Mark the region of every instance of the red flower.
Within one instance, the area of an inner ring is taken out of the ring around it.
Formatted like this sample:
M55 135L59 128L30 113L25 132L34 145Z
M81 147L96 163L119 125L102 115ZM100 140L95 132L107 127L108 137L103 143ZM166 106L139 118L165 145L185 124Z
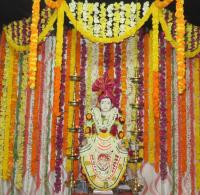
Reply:
M118 132L117 126L116 125L112 125L110 133L114 136L116 136Z

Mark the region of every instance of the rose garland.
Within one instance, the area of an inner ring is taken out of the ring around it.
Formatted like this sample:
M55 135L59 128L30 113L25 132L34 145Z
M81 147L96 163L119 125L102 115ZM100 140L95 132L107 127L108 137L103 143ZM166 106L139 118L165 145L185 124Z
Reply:
M108 75L109 76L108 74L110 67L109 68L110 62L110 44L105 44L104 57L104 75Z
M115 49L115 61L114 65L115 69L115 76L116 74L115 81L115 91L114 91L116 99L116 107L119 108L120 97L121 91L120 85L121 75L121 44L117 43Z
M0 106L1 104L2 91L3 85L2 86L3 79L3 74L5 63L4 64L5 59L6 49L6 39L5 32L2 32L1 38L0 41L0 46L1 44L0 51Z
M171 120L172 116L171 112L172 106L172 96L169 94L172 94L172 82L171 84L172 79L172 75L171 70L172 72L171 63L171 56L172 48L170 44L170 43L167 42L166 45L166 80L166 88L167 92L166 101L167 108L166 106L167 124L167 158L167 162L169 167L173 166L172 165L172 154L171 156L172 148L172 124Z
M84 126L85 109L84 100L85 102L86 92L85 77L86 59L87 61L86 55L87 51L85 39L81 39L81 61L80 74L82 77L80 85L80 120L79 118L80 127L83 128ZM79 141L81 145L84 135L83 129L82 129L79 136Z
M64 55L66 48L66 44L65 45L64 43L63 49L62 56L62 63L61 78L60 93L60 97L59 110L61 114L58 119L57 121L56 128L56 154L55 171L55 175L56 179L54 183L55 192L58 193L61 191L61 166L63 161L62 154L63 136L62 138L63 133L64 121L64 116L65 90L65 81L66 77L65 72L66 74L65 59ZM66 40L64 40L64 42L65 44L66 42Z
M149 100L149 82L148 84L149 78L149 34L146 34L144 37L144 134L143 138L144 150L144 162L147 162L148 160L148 146L149 136L148 132L149 124L148 118Z
M161 179L163 180L166 178L167 174L167 160L166 141L166 128L167 124L166 123L167 119L166 112L167 105L166 104L166 62L165 64L166 60L165 54L166 52L164 38L164 33L161 33L160 36L160 61L159 80L159 87L160 105L160 147L160 171Z
M40 0L34 0L32 10L32 18L31 29L30 46L29 63L29 84L30 88L35 88L35 82L36 78L35 77L36 71L37 53L38 35L38 25L40 9Z
M64 121L63 138L63 151L65 155L66 155L68 151L67 150L68 144L67 139L68 141L68 122L69 108L69 104L70 96L69 98L70 78L70 68L71 56L70 56L72 44L72 31L70 30L68 30L66 34L67 38L67 55L66 68L66 72L65 89L65 106L64 111L65 109L64 116Z

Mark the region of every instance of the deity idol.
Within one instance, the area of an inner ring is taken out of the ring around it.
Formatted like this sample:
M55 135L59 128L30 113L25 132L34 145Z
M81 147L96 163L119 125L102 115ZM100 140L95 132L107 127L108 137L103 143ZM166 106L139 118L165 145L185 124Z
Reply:
M91 109L91 113L87 113L86 118L85 136L86 138L84 146L80 149L81 162L84 172L92 187L95 189L103 191L110 190L116 187L120 180L123 176L126 169L128 154L124 141L125 140L124 136L123 129L124 120L119 113L118 108L115 107L115 96L113 95L114 87L114 82L106 77L100 78L95 81L92 87L92 91L98 93L98 102L99 106L94 107Z

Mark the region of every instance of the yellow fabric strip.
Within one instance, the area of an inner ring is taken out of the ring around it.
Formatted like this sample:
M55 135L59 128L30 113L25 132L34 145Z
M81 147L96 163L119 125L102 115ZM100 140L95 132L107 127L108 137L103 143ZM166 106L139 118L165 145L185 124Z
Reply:
M200 190L200 74L199 69L200 71L199 64L199 59L196 58L194 62L193 72L194 76L194 86L193 84L194 92L194 121L195 137L196 155L196 186L197 190Z
M76 46L76 30L74 29L72 29L72 33L71 54L70 71L70 75L74 75L75 69L75 62L76 54L75 56ZM68 134L67 141L68 145L67 152L67 156L71 155L73 148L72 149L73 143L72 144L73 134L74 133L70 132L67 128ZM73 118L74 114L74 108L73 106L69 106L68 124L69 129L71 126L72 128L73 121L76 118ZM74 82L72 81L68 81L70 82L69 87L69 100L72 101L74 96L75 91L74 90ZM72 160L68 158L66 162L66 170L67 172L72 171L72 164L73 164Z
M153 165L155 158L155 138L154 123L154 119L153 102L153 75L152 56L153 58L152 53L153 49L152 47L152 43L153 35L151 30L150 35L150 42L149 47L150 45L149 60L150 64L149 69L149 143L149 163L152 163Z
M12 88L13 69L14 57L14 53L13 49L10 48L9 56L10 60L8 70L8 75L7 86L8 84L7 93L7 103L6 107L7 107L5 123L5 127L4 144L4 152L3 169L3 179L9 179L7 178L8 166L9 148L9 138L10 134L11 116L11 109L15 109L16 108L11 108L11 104Z

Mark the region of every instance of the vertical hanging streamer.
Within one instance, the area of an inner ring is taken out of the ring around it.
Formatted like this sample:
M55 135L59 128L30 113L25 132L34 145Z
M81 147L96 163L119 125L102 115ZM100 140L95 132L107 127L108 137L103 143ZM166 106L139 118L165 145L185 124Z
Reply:
M99 77L102 77L104 72L103 65L104 58L103 54L104 48L104 44L100 44L99 42L99 58L98 62L99 72Z
M149 151L148 155L149 159L148 158L149 163L151 163L153 164L155 160L155 138L154 121L154 112L153 101L154 103L153 96L153 82L155 78L153 76L153 69L152 62L153 58L152 53L152 32L150 32L150 36L149 40L150 44L149 45L150 50L149 55L149 75L148 79L149 101L149 128L148 137L149 135L148 144Z
M121 103L120 107L122 111L123 116L125 119L126 122L126 110L127 98L126 91L127 87L127 83L126 81L127 77L126 60L126 54L127 40L124 40L122 43L122 59L121 59L122 61L121 68L122 66L121 71L121 79L120 77L122 94L121 99ZM126 135L126 124L125 122L124 129Z
M195 169L194 165L195 159L195 143L194 126L194 95L194 91L195 85L194 87L193 64L193 60L191 59L189 59L189 71L190 73L189 78L190 78L189 82L190 100L190 106L189 104L190 110L190 128L191 140L190 138L191 152L190 156L191 162L190 166L191 184L191 195L195 195Z
M8 68L7 79L7 92L6 97L7 95L6 105L6 109L5 126L4 143L3 166L3 179L8 179L8 168L9 150L9 144L11 121L11 117L12 109L14 109L15 108L11 108L12 94L12 86L13 76L14 58L14 52L12 48L9 48L9 64L7 64Z
M32 153L31 170L32 176L36 176L39 166L38 161L39 157L38 153L39 149L39 136L40 138L39 131L39 118L40 100L41 80L42 66L41 58L42 52L42 46L40 43L38 50L38 55L40 56L40 60L39 58L37 64L36 81L36 84L34 98L34 102L33 119L33 125L32 142Z
M153 39L152 45L153 43L151 50L152 48L152 61L151 66L153 67L152 70L153 71L152 80L149 81L152 82L153 82L153 93L149 93L153 96L153 112L154 122L155 140L155 155L157 159L154 163L155 163L155 171L158 172L159 170L159 166L160 148L160 144L159 119L160 115L159 110L159 78L158 71L159 67L158 56L158 49L159 51L158 42L159 35L158 26L159 22L158 20L159 14L158 9L155 5L153 8L153 17L152 22L153 26L153 30L152 41Z
M80 48L80 34L81 33L77 32L77 36L76 49L76 67L77 75L80 75L80 51L81 53ZM79 161L75 159L73 167L74 180L76 181L78 177L79 167L79 163L78 165ZM80 152L78 151L79 143L78 136L78 132L75 132L74 139L74 149L75 153L76 153ZM78 128L79 126L79 120L80 108L78 105L75 109L75 124ZM80 86L78 81L76 84L76 99L80 100Z
M26 53L24 53L23 58L23 62L21 61L22 64L21 63L22 73L21 71L22 76L20 85L20 90L18 93L17 108L18 106L16 113L16 119L15 142L16 146L14 146L15 150L15 174L14 172L15 185L17 189L21 189L23 185L23 176L24 172L23 167L24 167L23 163L24 151L24 142L25 124L25 120L26 100L26 93L28 76L27 71L28 73L28 54Z
M104 57L104 71L105 69L104 74L105 75L109 76L109 72L110 66L109 68L110 62L110 56L111 58L110 53L110 44L105 44Z
M87 53L88 61L87 66L86 83L86 110L88 113L90 109L92 104L91 105L92 101L92 77L91 79L92 72L92 68L93 58L92 60L93 52L93 43L89 41L87 43ZM105 69L104 75L107 71ZM106 63L105 60L104 63ZM105 53L104 56L105 58ZM106 61L106 58L105 59Z
M0 45L1 45L0 50L0 103L1 105L2 90L3 86L2 84L3 80L3 76L5 63L4 64L5 59L6 49L6 39L5 32L3 31L1 36Z
M70 68L71 56L72 32L71 30L68 30L66 34L67 38L67 54L66 71L65 88L65 98L64 117L64 121L63 138L63 151L65 155L68 153L67 146L68 148L68 122L69 108L69 104L70 96L69 98L70 93L69 88L70 90Z
M15 53L14 60L13 72L12 87L12 89L11 106L11 117L10 121L11 123L10 127L9 144L9 152L8 167L8 171L7 175L9 179L10 178L12 174L13 170L14 162L14 157L13 153L14 145L14 136L16 121L16 112L17 94L17 90L18 84L17 86L18 69L18 65L19 55L16 51Z
M60 113L61 113L57 120L56 129L56 154L55 171L56 179L54 183L55 192L59 193L61 190L62 183L61 178L61 174L62 170L61 168L63 161L62 154L63 136L64 117L64 113L65 87L65 81L66 77L65 72L66 74L65 65L65 60L66 62L65 55L66 45L65 36L64 39L64 44L62 53L61 78L60 90L60 94L59 99L60 97L59 109Z
M194 61L193 67L194 83L193 87L194 87L194 123L195 138L196 160L196 188L198 192L200 189L200 176L199 178L200 172L200 69L199 64L200 66L199 59L195 58Z
M167 139L166 137L167 143L167 162L169 167L173 166L172 165L172 155L171 157L172 150L172 145L171 147L172 138L171 140L172 134L172 121L171 123L172 116L171 111L172 105L171 107L172 101L172 95L171 97L172 91L172 86L171 81L172 83L171 62L171 56L172 48L169 42L167 42L166 45L166 88L167 92L166 100L167 108L166 106L167 123L167 127L166 125L167 131Z
M159 106L160 110L160 119L159 123L160 127L160 170L161 179L163 180L166 178L167 174L167 149L166 138L167 132L166 134L167 120L166 106L167 108L166 99L166 55L166 47L164 39L164 34L162 31L160 34L160 58L159 77L159 90L160 102Z
M122 53L121 48L121 43L116 43L115 54L115 61L114 65L115 69L115 94L116 100L115 104L116 102L116 107L119 108L120 99L121 91L120 85L121 75L121 57Z
M79 139L80 143L81 144L84 137L84 130L83 132L84 124L85 109L85 105L86 89L86 74L86 63L87 59L86 57L87 51L85 39L81 39L81 61L80 74L82 78L81 77L80 88L80 118L79 120L81 129L82 129L80 133ZM100 67L99 65L98 63L98 67ZM100 45L99 48L100 50ZM102 73L103 75L103 72Z
M110 43L109 51L110 50L109 52L110 56L109 55L110 60L109 63L109 67L108 74L110 79L114 79L114 43Z
M51 140L51 161L50 163L51 171L53 171L55 167L55 154L56 132L56 128L57 118L60 114L59 107L60 98L59 100L60 92L61 74L62 55L63 38L63 34L64 16L64 12L63 5L61 5L58 9L57 27L56 40L56 63L54 69L54 95L53 104L52 121Z
M74 75L75 70L75 66L76 54L75 56L76 48L76 33L77 33L75 29L72 29L71 47L70 58L70 75ZM73 133L69 131L68 130L67 141L67 154L70 155L71 155L72 148L74 143L72 143L72 139ZM73 115L74 109L74 107L73 106L69 106L68 123L68 127L72 128L71 127L74 119L73 120L74 113ZM70 81L69 89L69 100L72 101L75 92L74 91L74 84L76 84L72 81ZM72 171L72 161L71 159L67 159L66 164L66 168L67 172Z
M144 137L143 135L144 143L144 162L148 162L148 151L149 133L149 116L148 112L149 108L149 88L148 84L149 78L149 47L150 49L149 42L149 35L147 32L146 35L144 37Z
M35 77L37 69L36 67L37 59L37 55L38 37L38 25L40 10L40 0L34 0L32 10L32 17L31 30L30 43L30 47L29 52L30 50L29 57L29 84L30 88L34 88L35 86L35 82L36 78Z

